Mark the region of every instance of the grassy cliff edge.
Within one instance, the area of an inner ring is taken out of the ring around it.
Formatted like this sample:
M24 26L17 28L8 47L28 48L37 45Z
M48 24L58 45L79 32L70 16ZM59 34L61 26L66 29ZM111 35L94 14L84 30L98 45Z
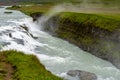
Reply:
M0 52L0 80L62 80L62 79L54 75L49 71L48 72L45 68L39 61L36 57L37 56L31 55L27 55L22 52L20 52L11 50L9 51L4 51ZM11 64L9 65L13 68L10 70L6 69L3 64ZM9 72L12 70L12 73ZM6 77L9 76L11 77ZM5 79L6 78L8 79Z
M112 17L108 16L104 16L100 14L91 14L81 13L67 12L63 12L65 13L60 13L60 14L54 17L49 20L47 26L46 24L47 30L48 30L52 32L52 30L48 28L51 26L55 27L54 28L54 33L56 33L55 37L56 36L59 37L68 41L78 46L85 51L89 52L94 55L105 60L109 61L113 64L118 68L120 68L120 52L119 48L120 44L120 38L119 40L120 34L120 18ZM54 25L49 25L52 23L54 23ZM56 25L58 26L53 26Z

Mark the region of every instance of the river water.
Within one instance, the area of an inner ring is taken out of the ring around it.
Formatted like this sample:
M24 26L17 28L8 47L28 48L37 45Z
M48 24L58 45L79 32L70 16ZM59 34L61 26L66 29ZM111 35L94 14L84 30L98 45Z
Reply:
M35 23L32 22L32 18L18 11L7 10L4 8L0 8L0 50L8 50L12 49L22 51L26 53L27 54L33 54L37 56L40 61L44 64L46 68L54 74L59 76L64 77L70 80L79 80L66 75L66 72L70 70L82 70L94 73L97 75L98 79L99 80L120 80L120 70L119 70L112 65L112 64L108 62L98 58L82 50L76 46L72 44L68 43L68 42L58 38L56 38L38 29L40 26ZM11 11L14 13L10 14L6 14L4 12L6 11ZM26 25L28 29L29 30L27 30L21 26L23 26ZM33 37L34 35L34 39Z

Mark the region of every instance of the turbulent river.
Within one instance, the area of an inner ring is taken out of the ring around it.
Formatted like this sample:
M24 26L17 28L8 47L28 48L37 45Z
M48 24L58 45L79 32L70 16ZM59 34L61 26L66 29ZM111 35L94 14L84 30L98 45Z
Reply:
M76 79L66 75L66 72L70 70L82 70L94 73L97 75L98 79L99 80L120 80L120 71L116 68L110 63L101 59L98 58L82 50L76 46L71 44L66 41L54 37L39 29L37 28L42 26L35 24L37 23L33 23L32 18L18 11L12 11L14 13L8 14L3 13L6 11L10 11L11 10L7 10L4 8L0 8L0 50L8 50L12 49L25 52L27 54L33 54L37 56L39 60L43 63L46 68L54 74L63 77L65 77L70 80L78 80ZM27 26L28 30L23 27L25 25ZM34 39L33 37L34 35Z

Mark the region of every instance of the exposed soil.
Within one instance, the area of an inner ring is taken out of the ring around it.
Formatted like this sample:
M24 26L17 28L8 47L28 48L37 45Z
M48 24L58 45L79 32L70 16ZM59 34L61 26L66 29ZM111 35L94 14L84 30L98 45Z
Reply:
M11 80L13 75L14 69L13 69L11 64L6 61L6 58L4 54L0 54L0 80Z

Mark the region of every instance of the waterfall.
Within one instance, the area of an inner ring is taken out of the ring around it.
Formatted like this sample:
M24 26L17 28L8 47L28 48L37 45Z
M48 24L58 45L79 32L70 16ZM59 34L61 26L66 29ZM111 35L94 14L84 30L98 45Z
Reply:
M94 56L82 50L76 46L68 42L52 36L41 30L43 25L49 18L58 13L64 10L64 8L62 8L59 6L56 8L56 7L48 13L43 16L40 18L39 19L39 24L35 24L38 22L33 23L31 18L18 11L11 11L14 13L7 15L8 14L4 14L5 9L0 9L1 13L0 11L0 40L1 50L8 50L12 49L25 52L27 54L33 54L37 56L37 57L46 68L47 69L52 72L52 73L61 77L64 77L69 80L78 80L78 77L71 77L65 74L70 70L81 70L89 72L94 73L98 76L98 80L120 80L120 70L117 69L110 63ZM60 11L54 11L59 9L60 7ZM24 27L28 28L28 30L27 31ZM34 36L31 36L32 35Z

